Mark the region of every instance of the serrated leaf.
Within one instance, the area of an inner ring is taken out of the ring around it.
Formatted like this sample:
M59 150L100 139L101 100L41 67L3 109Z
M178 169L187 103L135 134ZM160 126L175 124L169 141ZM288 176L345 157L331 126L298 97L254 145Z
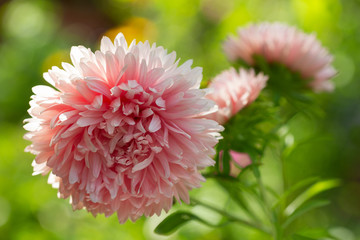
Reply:
M154 232L161 235L169 235L176 231L176 230L184 224L192 220L196 220L206 224L206 225L210 225L205 222L205 221L201 219L197 216L191 213L183 211L178 211L168 216L155 228Z
M332 180L326 180L320 181L314 184L301 194L291 203L287 206L284 212L285 216L289 216L300 207L300 206L313 197L325 191L336 187L340 185L340 180L334 179L330 179Z
M314 200L304 204L299 207L288 217L286 219L282 226L284 229L291 223L296 219L309 211L313 209L325 206L329 204L331 202L327 200Z

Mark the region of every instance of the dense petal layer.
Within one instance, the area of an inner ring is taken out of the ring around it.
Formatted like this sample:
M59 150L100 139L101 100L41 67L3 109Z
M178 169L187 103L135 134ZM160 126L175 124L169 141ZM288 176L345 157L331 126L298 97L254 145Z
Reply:
M114 44L105 36L101 42L100 51L93 52L81 46L72 48L71 53L72 64L63 63L63 70L55 67L44 74L44 78L54 87L38 86L34 88L29 111L32 118L28 119L24 129L29 131L24 137L33 143L25 149L36 155L33 165L35 174L46 174L50 172L49 183L58 188L60 197L65 198L70 197L74 209L85 208L93 214L103 213L108 216L116 212L121 223L129 219L134 221L142 215L149 216L170 210L174 196L177 200L189 201L188 190L199 186L204 179L198 170L213 164L211 156L215 153L213 147L217 142L222 128L214 121L199 117L213 107L214 103L204 97L205 91L199 89L202 73L201 68L191 68L192 61L188 61L179 67L175 52L169 54L162 47L134 41L128 47L124 35L120 34L116 37Z

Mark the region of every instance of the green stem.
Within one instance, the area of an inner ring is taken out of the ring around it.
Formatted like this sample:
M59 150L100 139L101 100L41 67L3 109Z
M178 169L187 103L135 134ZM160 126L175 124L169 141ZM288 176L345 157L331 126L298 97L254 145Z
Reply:
M261 201L264 203L263 206L263 208L266 214L270 220L271 222L272 220L272 216L270 208L270 205L269 205L267 200L265 188L260 175L259 169L254 169L254 175L256 179L257 183L259 187L259 192Z
M284 150L282 149L280 149L279 158L280 165L281 167L281 171L283 183L283 193L285 193L287 191L288 187L288 180L286 172L286 167L284 155ZM279 206L279 222L281 225L284 220L284 212L287 202L286 197L284 194L285 198L283 202L282 200ZM283 230L281 227L278 230L277 228L277 232L279 236L280 237L276 239L280 239L282 238Z
M284 155L282 150L280 150L279 157L281 168L282 177L283 183L283 193L285 193L288 187L288 183L287 179L285 163ZM286 206L287 201L285 198L280 205L280 212L283 213Z
M258 230L269 235L271 235L271 232L266 228L256 223L253 223L246 220L242 219L227 212L223 210L216 207L210 205L199 200L192 198L191 197L191 202L205 207L218 213L225 217L230 221L236 222L247 226Z
M278 219L277 219L275 214L272 213L271 208L267 200L266 192L261 176L258 166L254 165L253 170L254 175L256 179L257 183L259 187L259 194L261 199L263 203L263 208L270 221L272 224L273 229L272 234L275 240L280 240L282 239L282 235L280 226L278 223Z
M267 201L265 188L261 178L261 174L259 168L259 164L253 164L252 166L252 170L255 177L258 185L259 187L259 193L261 201L264 203L264 207L263 205L264 210L269 217L270 220L271 218L271 216L270 207ZM254 158L254 162L257 163L261 162L256 158Z
M213 178L217 180L218 184L226 190L226 186L222 185L221 183L222 181L226 181L235 183L239 184L239 179L228 175L222 175L211 173L203 174L203 176L206 178ZM238 203L237 200L230 196L234 201L236 203L243 209L245 214L255 222L260 222L260 219L259 219L251 208L247 208ZM260 205L262 205L261 199L255 197L255 200L259 201ZM246 189L239 189L239 191L245 191L246 193ZM253 193L247 192L248 194L252 194ZM242 173L244 170L243 168Z

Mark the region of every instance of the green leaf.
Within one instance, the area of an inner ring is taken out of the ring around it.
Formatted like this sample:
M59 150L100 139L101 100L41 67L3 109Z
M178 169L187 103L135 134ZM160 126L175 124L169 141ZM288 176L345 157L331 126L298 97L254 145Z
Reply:
M273 209L280 205L285 204L288 197L292 194L293 194L297 191L306 186L314 183L315 182L319 180L319 178L317 177L312 177L303 180L297 183L291 187L281 195L277 202L273 205Z
M331 202L327 200L313 200L302 205L295 210L285 221L282 225L283 229L284 229L291 223L296 219L304 214L309 211L313 209L325 206L329 204Z
M254 164L253 163L252 168L254 175L256 178L260 178L260 173L258 165Z
M277 125L278 119L276 118L278 109L274 107L272 103L267 98L263 97L264 98L259 97L255 102L241 110L239 113L234 115L224 126L225 130L222 134L223 138L218 145L218 151L223 150L232 150L249 154L251 157L263 155L263 152L266 145L277 137L271 130Z
M176 230L184 224L192 220L196 220L203 223L207 225L211 225L203 220L197 216L191 213L183 211L179 211L170 215L163 220L155 229L155 233L162 235L169 235L176 231Z
M293 240L317 240L317 238L312 238L305 236L297 234L294 234L292 237Z
M326 239L341 240L331 235L327 229L321 228L313 228L311 229L307 229L301 230L294 235L298 235L305 236L312 239Z
M217 181L220 186L229 194L230 198L244 210L247 215L256 221L258 221L258 218L252 209L250 208L248 203L244 197L244 193L250 194L253 198L257 198L259 202L260 201L255 191L252 190L251 187L247 187L245 186L236 179L234 179L238 181L230 181L226 179L223 179L217 178Z
M248 206L243 197L240 193L239 195L240 190L237 186L236 188L236 183L225 181L218 181L219 185L221 185L225 191L227 191L231 198L241 207L245 210L248 210Z
M279 199L280 197L278 193L277 194L277 190L276 192L274 188L273 190L273 188L269 186L265 186L265 188L269 194L270 193L275 199Z
M240 179L245 173L251 169L252 169L253 165L259 165L262 163L253 163L255 162L252 163L244 168L243 167L237 177L237 179Z
M297 209L298 208L307 201L316 195L321 193L325 191L339 186L340 184L340 180L334 179L329 179L331 180L326 180L320 181L314 184L296 198L293 202L288 205L284 212L285 216L289 216L293 214Z

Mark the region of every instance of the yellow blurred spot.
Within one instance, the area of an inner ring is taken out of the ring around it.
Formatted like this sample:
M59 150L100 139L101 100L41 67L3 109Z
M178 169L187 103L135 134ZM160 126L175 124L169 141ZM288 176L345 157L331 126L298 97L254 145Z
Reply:
M61 64L62 62L66 62L71 63L70 54L68 50L59 50L48 56L44 61L42 67L42 72L46 72L54 66L57 66L61 68Z
M249 22L253 20L254 18L247 8L248 7L244 4L238 4L240 5L236 6L234 10L224 19L222 23L221 34L224 37L230 34L234 35L238 27L245 25Z
M147 19L138 17L135 17L130 19L124 24L109 30L105 33L105 36L109 37L112 41L114 40L118 33L122 32L124 35L129 44L131 43L133 39L144 42L144 41L148 40L151 42L155 41L157 36L157 29L154 23Z
M297 17L303 28L309 31L314 31L318 32L327 31L332 28L336 27L341 11L342 6L339 0L293 0L292 2L293 8L297 16Z

